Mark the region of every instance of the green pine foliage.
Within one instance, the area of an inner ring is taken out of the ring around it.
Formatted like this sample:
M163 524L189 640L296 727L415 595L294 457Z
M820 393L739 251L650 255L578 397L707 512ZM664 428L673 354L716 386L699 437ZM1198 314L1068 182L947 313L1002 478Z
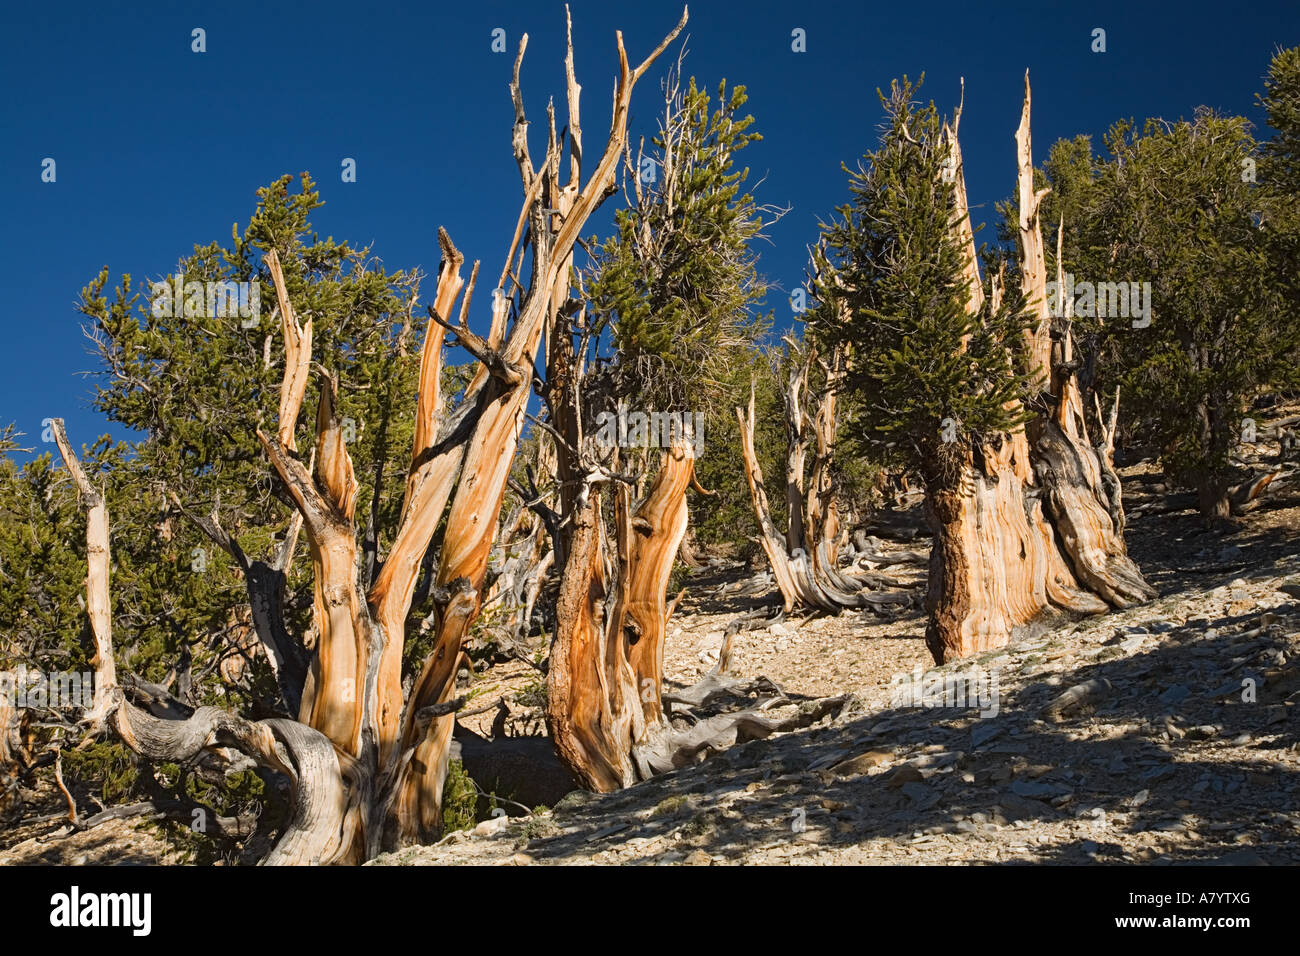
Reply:
M313 319L313 360L336 376L358 482L357 516L368 573L392 542L410 450L420 351L427 321L414 305L423 273L388 270L370 251L316 235L310 219L322 202L310 176L284 177L259 190L256 209L228 240L196 246L166 274L110 284L107 266L83 289L80 306L100 362L94 408L130 432L126 441L72 435L91 481L105 491L111 523L114 627L120 670L160 684L188 705L215 704L257 719L277 713L275 681L261 656L248 655L245 583L234 564L174 504L218 517L252 559L271 556L292 516L255 435L276 428L285 349L264 254L276 249L299 320ZM1232 461L1244 422L1262 395L1300 387L1300 47L1275 55L1258 102L1272 138L1260 141L1247 119L1199 109L1189 120L1116 123L1096 150L1087 136L1056 142L1034 179L1051 190L1041 210L1050 279L1055 277L1057 224L1064 219L1064 267L1079 281L1151 282L1152 324L1078 314L1071 325L1081 387L1107 397L1120 387L1125 432L1158 453L1169 476L1199 491L1208 518L1241 474ZM741 153L758 139L743 87L700 89L693 80L676 91L645 157L635 156L630 200L581 279L594 340L585 415L616 408L704 413L705 439L698 480L718 495L693 503L692 533L705 548L733 551L757 530L740 458L735 408L756 394L756 447L777 524L784 524L786 359L772 345L757 247L776 212L756 202ZM860 512L880 467L900 467L945 481L949 464L974 443L995 439L1036 413L1039 387L1023 367L1024 306L1015 258L1016 202L999 203L998 246L982 251L984 274L1006 269L1004 304L970 317L960 249L952 236L953 186L942 176L947 153L939 111L905 78L880 95L886 116L878 144L848 176L848 200L820 230L829 269L815 281L804 333L824 358L840 345L848 355L836 458L840 493ZM48 452L19 465L12 426L0 437L0 668L89 671L92 648L84 608L85 524L70 481ZM282 799L264 776L244 773L216 786L190 766L152 766L108 739L63 756L63 774L76 794L109 803L165 794L234 815L262 803L273 827ZM152 281L250 282L259 288L260 319L155 308ZM288 575L286 610L289 628L310 640L311 582L308 550L301 545ZM459 770L449 783L448 827L472 824L477 793ZM319 385L312 380L299 424L298 445L308 455ZM473 365L447 368L443 389L451 397L463 389ZM412 626L405 667L414 668L427 643ZM37 728L37 749L59 742L62 729ZM810 397L826 386L814 371Z
M190 707L212 703L256 719L279 714L277 688L263 656L252 654L245 583L233 559L207 538L174 502L204 517L213 511L251 559L271 559L292 515L255 434L276 429L285 348L272 284L263 256L276 249L298 319L313 321L313 361L340 378L340 409L361 488L356 508L369 570L390 544L399 517L403 476L409 463L420 352L426 322L413 307L421 272L388 272L369 250L318 237L309 218L322 203L309 176L281 178L258 192L258 205L245 228L235 225L230 243L198 246L171 271L187 282L248 282L258 284L261 306L259 318L169 307L152 284L125 275L110 292L107 267L83 291L80 308L102 363L94 407L134 433L125 443L102 439L81 453L87 474L106 495L111 527L114 628L119 668L165 687ZM10 457L0 457L0 615L15 624L0 652L57 670L86 670L92 650L84 612L85 526L71 483L47 453L19 468ZM104 799L154 792L158 769L142 767L117 744L105 743L66 761L65 777ZM289 574L285 607L288 627L310 644L311 575L308 548L301 543ZM312 380L296 435L305 458L311 449L319 382ZM164 788L193 799L193 776L183 767ZM465 386L465 367L447 368L443 387L452 397ZM220 796L204 791L204 803L225 808ZM429 614L427 606L412 608L412 616Z
M0 619L6 623L0 645L0 670L11 670L22 664L36 668L80 671L87 668L88 652L80 638L86 626L82 595L84 575L84 521L65 475L53 466L48 452L19 467L11 457L0 458Z
M687 411L704 415L703 456L695 462L701 485L718 493L693 510L695 540L707 547L741 548L756 529L740 460L735 406L747 402L751 379L757 379L761 402L777 408L775 421L766 415L761 446L769 455L776 453L780 416L769 365L761 352L772 318L756 310L768 287L757 270L756 244L776 213L746 191L749 169L738 164L740 151L762 137L752 129L754 117L741 114L747 99L744 87L719 82L715 98L691 78L684 88L669 94L659 130L632 173L647 172L623 189L632 201L616 213L615 233L598 246L583 283L593 332L610 361L589 377L589 414L614 409L620 401L635 411Z
M1276 53L1259 101L1276 136L1260 144L1248 120L1199 108L1189 120L1118 121L1106 134L1100 156L1087 136L1056 142L1035 180L1051 189L1042 210L1050 279L1055 276L1055 236L1064 217L1064 269L1078 281L1151 283L1151 325L1134 329L1131 317L1076 315L1071 324L1080 384L1086 392L1123 390L1122 423L1130 439L1155 451L1170 479L1198 491L1204 519L1222 517L1229 487L1246 474L1231 461L1255 402L1267 392L1300 387L1300 329L1292 319L1300 296L1300 47ZM1001 203L1000 237L1015 237L1016 203Z
M702 487L718 493L692 510L691 527L696 541L702 546L715 552L748 556L759 551L752 538L758 531L740 454L740 432L734 409L736 405L747 406L750 380L754 383L756 412L755 451L766 479L783 479L786 448L780 353L774 349L756 350L748 353L734 370L735 385L730 402L719 401L706 409L705 454L696 462L696 472ZM784 494L770 495L774 520L784 522L786 505Z
M1262 152L1247 120L1200 108L1190 120L1115 123L1104 139L1105 156L1093 156L1086 139L1056 144L1045 167L1052 190L1045 217L1055 233L1058 215L1065 214L1065 268L1077 281L1150 283L1150 326L1136 328L1130 317L1077 315L1073 325L1084 385L1108 392L1120 386L1130 435L1156 449L1170 478L1198 491L1205 520L1224 516L1228 488L1245 475L1230 460L1260 390L1295 383L1300 334L1291 318L1294 301L1294 230L1296 194L1286 186L1288 148L1282 136ZM1286 123L1286 53L1274 62L1271 99L1278 123Z
M1193 120L1170 124L1148 121L1140 135L1130 124L1116 124L1105 140L1111 156L1098 179L1098 211L1094 249L1110 249L1110 272L1120 279L1152 283L1152 326L1134 330L1121 320L1106 324L1116 359L1112 374L1143 413L1143 429L1160 447L1169 473L1201 491L1205 516L1222 499L1235 475L1229 458L1254 392L1294 357L1297 338L1286 326L1284 300L1270 272L1267 244L1258 222L1265 194L1243 177L1243 160L1255 158L1256 146L1245 119L1200 110Z
M1263 237L1270 260L1269 271L1273 281L1279 284L1292 317L1300 310L1300 46L1280 51L1273 57L1265 84L1266 92L1258 99L1275 134L1263 147L1259 162L1259 186L1267 200L1267 213L1262 222ZM1294 338L1290 338L1290 359L1278 362L1273 370L1278 387L1300 391L1300 366ZM1293 318L1288 323L1293 331L1298 326Z
M972 317L965 308L967 289L960 248L950 227L955 205L954 186L941 175L947 154L939 113L932 102L922 108L914 100L918 87L905 78L880 95L887 119L877 149L867 154L857 170L847 169L851 199L821 231L832 271L844 287L831 291L823 280L818 291L821 302L809 318L810 329L826 350L838 344L847 348L845 431L858 453L895 461L932 479L937 465L964 443L988 439L1025 421L1021 414L1007 410L1010 402L1028 397L1033 385L1016 358L1025 321L1020 298L1010 293L999 310ZM843 321L830 299L833 294L847 300L850 315ZM955 426L955 442L944 438L945 420Z
M666 411L697 410L705 403L723 407L736 395L745 355L766 330L768 321L751 308L767 289L757 272L754 245L765 224L764 211L744 188L750 170L736 167L737 153L762 137L751 131L754 117L739 115L748 98L742 85L727 91L725 80L719 83L716 107L692 77L686 90L670 105L652 149L639 168L652 172L653 181L640 182L641 200L616 213L616 233L600 246L585 287L596 332L606 329L617 360L614 392L634 406Z

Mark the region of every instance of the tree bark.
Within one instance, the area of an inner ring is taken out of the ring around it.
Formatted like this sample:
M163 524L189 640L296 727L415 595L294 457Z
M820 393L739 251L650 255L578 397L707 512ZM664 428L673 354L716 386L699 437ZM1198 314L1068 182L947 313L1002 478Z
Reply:
M1062 362L1052 364L1053 320L1046 297L1046 263L1038 211L1046 190L1034 190L1030 132L1030 89L1026 72L1024 105L1017 135L1021 281L1034 318L1023 342L1030 368L1043 383L1045 412L1030 424L988 445L953 447L950 460L932 462L927 479L925 515L935 536L927 598L927 644L937 663L946 662L1006 644L1054 610L1085 615L1129 606L1156 596L1126 552L1120 486L1111 461L1118 397L1109 425L1098 417L1103 441L1095 447L1088 440L1080 390L1071 369L1069 316L1055 329L1063 343ZM968 279L980 283L959 161L954 235L966 253ZM945 130L954 153L959 156L955 124ZM976 311L981 301L972 294L968 304ZM1058 272L1062 269L1058 235Z
M102 496L90 486L57 420L54 430L65 464L74 478L87 513L88 607L96 648L96 704L86 719L93 733L108 726L133 750L149 759L185 761L204 753L226 761L234 750L289 778L293 789L293 811L266 863L358 863L385 849L438 836L454 709L450 704L464 639L479 609L507 482L529 395L533 366L545 323L553 311L553 292L567 278L572 249L588 216L612 191L617 164L625 150L632 87L685 25L685 13L674 31L633 71L618 34L619 71L610 136L595 172L584 186L579 180L581 152L571 45L566 62L573 143L571 177L562 192L554 180L561 150L553 127L542 172L532 167L518 76L528 36L522 37L511 86L515 107L514 150L523 181L525 201L494 302L491 332L484 340L465 325L477 262L455 326L448 319L463 286L459 273L464 260L441 229L442 263L422 357L413 444L400 521L391 550L369 590L354 517L357 483L337 415L337 382L322 373L312 468L298 454L294 436L311 366L311 321L298 325L274 250L266 256L278 297L286 348L278 427L272 436L258 430L259 440L296 510L289 541L305 530L312 557L316 644L295 720L277 718L255 722L206 706L181 719L154 716L128 701L116 678L112 654L107 511ZM422 566L449 503L434 581L434 645L407 700L402 698L401 669L406 623ZM439 385L442 347L447 330L480 362L459 408L444 420ZM270 654L280 647L283 612L257 604L283 600L283 587L259 581L253 613ZM526 222L533 254L531 281L522 290L516 319L507 333L511 299L503 290ZM212 519L205 530L222 538L237 561L243 553ZM643 520L675 521L672 510ZM293 700L293 686L283 686L286 703ZM280 553L285 570L292 543ZM240 561L252 586L251 564Z
M266 768L286 775L292 784L293 813L272 853L263 862L269 864L303 864L358 860L357 819L346 798L343 766L347 760L322 732L293 721L273 719L253 723L214 707L201 707L185 720L159 719L128 702L116 677L111 628L109 517L102 494L92 487L67 439L62 419L55 419L51 427L66 468L72 476L87 517L87 606L95 649L95 694L93 706L84 719L92 733L110 725L129 748L147 758L185 763L205 751L224 758L228 749L238 750Z
M801 398L813 357L811 353L792 365L786 396L788 447L786 474L787 505L790 517L786 535L782 535L772 519L754 443L756 421L753 389L747 411L736 408L741 440L741 451L755 515L760 529L759 540L781 594L786 614L799 606L827 613L839 613L842 609L911 604L911 597L903 592L871 591L864 582L839 571L836 563L838 527L831 471L835 433L836 399L833 380L827 383L812 421L815 432L816 452L811 478L805 491L804 478L808 440L806 417ZM827 370L829 378L840 368L838 355Z
M18 786L17 778L21 768L17 759L18 741L18 715L7 687L0 685L0 813L7 809Z
M726 678L718 670L687 691L667 695L662 689L662 655L667 577L685 525L684 493L691 481L693 462L687 454L671 448L645 501L632 512L628 487L621 483L614 489L615 555L612 577L607 571L599 484L580 497L584 507L574 515L574 532L557 607L557 632L549 663L547 725L561 760L583 787L605 793L683 766L742 741L811 724L844 705L841 697L796 708L770 681L747 683ZM771 692L758 705L726 708L679 726L670 721L664 704L690 706L743 701L757 689ZM778 719L761 715L781 707L790 711Z
M529 214L533 221L533 278L502 356L507 368L518 370L515 376L498 375L485 392L483 415L465 457L464 473L470 477L459 487L449 515L437 583L443 586L462 581L463 600L448 604L437 620L434 652L424 666L413 693L412 706L418 710L450 699L462 640L474 618L500 510L531 387L531 371L543 331L555 318L559 283L567 284L572 251L585 220L610 192L626 141L626 125L633 85L686 24L686 15L650 56L631 71L619 36L620 78L615 90L613 123L606 147L586 185L580 188L581 144L572 154L568 181L562 189L558 183L559 150L551 114L551 135L546 164L541 172L534 170L526 150L526 122L518 89L518 60L513 87L516 109L516 154L527 194L543 176L540 196ZM447 765L453 723L451 716L434 717L424 730L409 724L403 743L415 752L402 771L395 802L399 844L435 837L441 830L441 793ZM578 127L578 90L572 69L571 34L566 64L571 130Z

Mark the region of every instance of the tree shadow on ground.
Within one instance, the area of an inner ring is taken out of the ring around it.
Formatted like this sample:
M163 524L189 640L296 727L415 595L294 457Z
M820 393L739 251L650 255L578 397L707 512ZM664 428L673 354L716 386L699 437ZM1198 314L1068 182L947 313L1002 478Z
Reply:
M1054 632L939 669L939 673L960 673L973 665L1007 672L1012 686L1002 693L998 715L982 718L975 709L893 707L832 726L741 744L704 762L609 795L574 795L555 810L565 833L528 843L530 856L557 861L674 834L631 862L668 862L697 849L725 863L760 847L800 853L882 839L919 849L952 833L952 856L971 862L1004 860L1008 850L1028 862L1240 862L1251 859L1283 864L1300 859L1300 776L1294 703L1300 698L1300 602L1281 604L1260 633L1261 613L1248 591L1229 595L1228 613L1188 613L1185 625L1161 620L1170 603L1243 579L1300 572L1300 528L1268 526L1299 499L1278 499L1229 534L1203 533L1195 516L1170 515L1130 529L1130 545L1162 595L1153 604L1077 623L1068 633ZM1104 680L1113 689L1090 710L1054 722L1044 713L1049 703L1074 684ZM865 774L841 777L830 767L871 750L896 752ZM1144 629L1161 643L1132 653L1120 647ZM1032 843L1028 830L1052 829L1046 844ZM1254 700L1247 702L1243 681L1254 681ZM1025 830L1024 842L1007 836Z
M9 864L14 866L49 865L65 866L85 862L92 862L98 865L129 866L157 866L162 862L157 853L123 842L119 833L107 831L97 838L85 837L72 843L69 836L47 836L48 843L40 849L26 853L21 861L16 861Z

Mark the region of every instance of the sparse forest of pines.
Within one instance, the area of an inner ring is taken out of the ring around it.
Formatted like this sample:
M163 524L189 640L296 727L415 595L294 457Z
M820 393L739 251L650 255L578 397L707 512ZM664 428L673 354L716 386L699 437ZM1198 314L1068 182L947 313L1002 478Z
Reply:
M1143 461L1164 495L1148 512L1194 511L1205 527L1229 527L1295 481L1297 414L1263 425L1300 393L1300 48L1275 54L1253 118L1197 110L1190 119L1118 119L1098 145L1085 135L1033 151L1033 101L1028 73L991 243L977 243L960 143L962 105L946 112L906 77L877 92L884 122L844 171L843 203L806 237L808 310L794 316L762 264L771 226L785 213L745 163L765 113L735 81L691 76L682 17L663 37L617 37L612 125L604 136L583 128L571 30L549 115L527 117L520 85L526 35L510 71L511 140L459 148L513 150L521 199L516 228L493 249L463 249L441 228L436 266L384 267L374 249L318 237L311 220L323 200L309 173L271 180L244 226L171 262L135 263L181 295L104 267L81 292L79 308L94 359L94 409L132 438L69 434L59 417L47 422L56 449L32 456L15 425L0 436L0 671L93 673L93 692L79 704L0 694L0 827L55 819L76 833L137 813L197 862L355 865L477 825L493 807L530 811L506 776L474 776L465 735L472 716L490 751L525 710L554 772L586 791L615 791L713 758L737 744L809 727L842 712L851 694L787 694L762 671L734 666L749 630L841 615L846 621L914 622L937 665L993 651L1049 628L1146 604L1160 589L1130 550L1125 467ZM667 673L666 657L691 614L734 614L702 674ZM186 291L249 282L267 309L257 324ZM658 113L631 126L633 88L659 85ZM613 207L611 232L582 237L602 203ZM492 695L494 673L528 685ZM1248 454L1263 440L1279 442L1274 458ZM982 91L924 89L959 102Z

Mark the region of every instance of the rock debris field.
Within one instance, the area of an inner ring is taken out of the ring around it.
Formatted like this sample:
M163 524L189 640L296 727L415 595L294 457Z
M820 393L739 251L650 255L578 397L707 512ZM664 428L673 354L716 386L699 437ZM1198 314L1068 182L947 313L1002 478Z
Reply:
M1300 493L1284 487L1226 531L1204 531L1190 507L1179 511L1148 467L1124 470L1130 551L1161 596L1149 604L1099 617L1060 622L1005 648L932 670L919 606L876 614L781 618L776 590L737 566L705 569L687 581L688 595L670 623L665 667L668 688L692 684L716 665L728 627L734 630L728 674L740 678L770 677L795 703L845 695L845 705L809 729L748 742L622 792L600 795L574 791L545 812L491 819L433 845L380 856L377 865L680 864L1203 863L1281 865L1300 863L1300 766L1296 706L1300 696ZM176 863L184 861L148 825L126 820L75 833L52 822L13 833L0 863ZM542 733L538 670L516 660L476 675L477 701L504 700L509 719L490 705L463 721L468 730L524 738ZM928 672L924 686L948 680L984 695L962 707L919 706L893 685L919 668ZM923 560L886 568L898 585L923 593ZM928 546L923 536L904 542L881 542L884 550L921 552Z
M1130 549L1162 596L1147 605L1050 627L1013 645L931 671L926 682L982 676L984 696L963 706L928 706L945 701L901 694L892 682L932 662L922 640L925 621L916 607L889 621L868 613L773 622L737 633L728 672L739 677L769 676L794 700L848 694L844 707L809 729L746 742L694 765L613 794L571 793L546 813L491 819L430 846L382 856L378 865L685 864L920 864L1016 862L1283 865L1300 862L1300 761L1295 708L1300 689L1300 496L1279 494L1226 531L1202 531L1193 512L1155 509L1157 477L1132 468L1125 476L1133 518L1128 534ZM669 628L668 686L690 684L715 665L725 629L740 614L727 593L743 587L711 584L705 571ZM924 565L898 579L920 587Z

